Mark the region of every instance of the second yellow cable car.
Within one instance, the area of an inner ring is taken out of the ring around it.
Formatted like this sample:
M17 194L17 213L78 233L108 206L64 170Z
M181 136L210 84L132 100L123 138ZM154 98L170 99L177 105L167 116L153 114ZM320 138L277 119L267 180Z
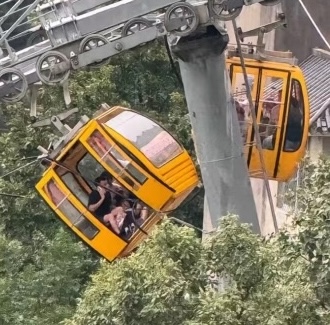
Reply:
M310 111L307 88L303 74L299 67L286 63L263 61L244 58L255 111L261 139L267 175L269 179L280 181L287 181L293 176L297 169L299 162L304 156L307 144L309 125L309 111ZM243 139L245 146L245 154L251 177L262 178L263 176L260 159L255 143L255 133L253 129L249 105L246 94L246 88L241 63L238 57L227 58L227 63L232 83L232 90L234 97Z
M64 223L86 243L109 261L125 256L132 252L148 234L155 224L161 220L164 213L176 209L196 187L199 181L194 164L188 153L167 131L154 121L134 111L121 107L102 106L107 108L102 114L92 119L77 129L72 130L61 145L44 158L47 168L36 187L39 194Z

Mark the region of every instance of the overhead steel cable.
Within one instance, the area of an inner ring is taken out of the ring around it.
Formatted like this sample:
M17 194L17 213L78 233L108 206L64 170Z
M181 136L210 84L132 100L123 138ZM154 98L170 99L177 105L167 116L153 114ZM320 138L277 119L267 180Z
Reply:
M256 147L258 151L264 181L271 211L274 227L276 234L278 231L278 227L275 210L273 199L268 178L266 171L266 167L264 158L262 150L261 140L257 120L256 113L254 108L251 90L249 82L246 68L239 36L238 31L237 25L235 19L233 19L232 22L235 34L237 44L238 54L240 58L241 66L245 84L248 102L249 102L250 110L252 118L252 123L255 133Z
M31 165L35 163L39 160L39 158L22 166L16 168L7 173L4 173L6 174L0 176L0 179L4 179L3 178L12 174L18 171Z
M305 12L308 17L314 26L319 35L322 39L330 51L330 45L326 38L325 37L316 23L312 17L310 13L304 4L302 0L298 0Z

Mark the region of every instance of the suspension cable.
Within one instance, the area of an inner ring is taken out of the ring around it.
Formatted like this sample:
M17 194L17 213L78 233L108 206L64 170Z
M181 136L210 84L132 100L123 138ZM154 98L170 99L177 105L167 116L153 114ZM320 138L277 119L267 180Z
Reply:
M11 175L12 173L16 173L15 172L27 167L35 163L39 160L39 158L22 166L14 169L7 173L4 173L6 174L0 176L0 179L2 179L7 176Z
M276 234L278 231L278 227L275 210L269 182L266 172L266 167L262 150L261 140L259 132L256 114L253 103L252 95L244 59L242 52L242 49L238 32L237 24L235 19L233 19L232 22L235 34L238 50L238 55L239 55L246 89L247 97L249 102L250 110L252 118L252 122L255 133L256 141L256 147L258 151L263 175L264 182L266 189L270 206L274 227Z
M30 198L29 196L25 196L16 194L3 193L0 193L0 196L3 196L17 198Z
M321 31L312 17L308 10L304 4L302 0L299 0L299 2L304 10L306 14L310 20L311 22L314 26L319 35L322 39L330 51L330 45L329 43Z
M218 230L214 229L213 229L209 231L204 230L189 223L177 218L173 217L169 217L168 220L172 220L187 227L194 229L204 234L209 234L214 233Z

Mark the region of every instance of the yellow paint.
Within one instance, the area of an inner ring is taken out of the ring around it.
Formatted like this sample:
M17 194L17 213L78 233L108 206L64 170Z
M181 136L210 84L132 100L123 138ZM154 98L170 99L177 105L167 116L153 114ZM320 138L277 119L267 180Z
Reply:
M299 67L284 63L260 61L249 59L245 59L247 74L254 77L254 84L251 90L253 100L257 114L257 122L260 126L262 107L262 91L266 85L266 78L280 78L283 82L281 87L282 93L275 145L273 150L262 149L265 162L267 175L269 179L280 181L288 181L295 173L299 162L303 157L305 153L308 138L309 120L309 113L310 109L309 104L307 88L303 74ZM299 148L292 152L284 151L284 142L288 117L291 91L294 80L300 83L304 106L303 111L303 131ZM244 153L246 157L251 177L261 178L263 177L259 153L256 147L255 140L252 124L250 122L247 132L247 138L244 149ZM232 83L232 90L235 94L238 78L242 71L239 58L231 58L227 60L227 66L230 72Z
M134 250L146 236L143 232L137 230L128 242L122 239L99 221L83 204L75 194L70 192L60 174L56 169L62 165L66 166L73 176L78 173L77 164L88 153L124 187L131 192L153 210L151 214L142 226L149 234L152 229L162 218L162 213L176 208L191 192L198 185L198 176L192 160L186 150L180 144L181 152L159 167L155 166L137 147L120 134L104 124L105 121L123 111L133 111L120 107L114 107L98 117L94 118L81 128L75 137L64 146L57 156L53 157L54 161L43 174L36 186L37 191L54 212L66 225L88 245L109 261L125 256ZM91 238L76 227L83 217L86 218L85 224L90 223L94 230L95 235ZM86 189L89 189L87 181L79 176L76 180L85 194L89 194ZM129 163L130 170L111 154L114 149L121 160ZM53 201L50 191L56 191L58 197L63 198L62 202ZM133 176L132 169L137 173ZM50 185L52 190L47 190ZM63 176L68 172L64 171Z

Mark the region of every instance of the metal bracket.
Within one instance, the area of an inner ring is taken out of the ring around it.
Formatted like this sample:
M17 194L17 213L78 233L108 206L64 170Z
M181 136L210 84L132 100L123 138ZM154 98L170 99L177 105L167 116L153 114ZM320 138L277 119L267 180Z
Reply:
M263 46L263 42L264 34L268 33L275 29L283 26L286 27L287 21L286 22L286 17L284 13L280 13L276 16L280 19L276 21L259 27L251 30L249 31L243 32L241 28L238 28L238 32L241 42L244 42L244 38L248 37L257 36L258 36L257 44L258 48Z
M37 104L38 92L42 85L39 81L38 83L32 84L30 87L30 92L31 90L30 97L30 116L33 121L36 121L37 117Z
M72 140L77 133L89 120L89 118L85 115L80 118L79 122L54 144L53 149L50 153L49 157L52 159L56 158L56 157L68 142Z
M297 64L297 60L293 57L291 52L269 51L265 50L264 35L280 27L286 27L286 18L284 13L278 13L277 17L279 20L259 27L245 32L243 32L241 28L237 28L237 33L241 42L244 42L244 38L248 37L257 36L257 45L253 45L252 43L241 45L247 45L247 53L242 53L245 58L260 60L267 60L285 63L293 64ZM228 57L234 57L238 56L237 49L232 49L232 48L228 50ZM256 48L256 51L253 49Z
M65 80L62 84L64 100L66 106L68 107L71 103L71 98L69 90L69 80L67 80L69 79Z
M32 124L32 127L42 127L46 126L53 125L64 135L68 134L71 130L71 128L67 125L62 123L62 121L66 119L70 116L78 112L78 108L74 108L72 109L64 112L52 117L41 120Z

